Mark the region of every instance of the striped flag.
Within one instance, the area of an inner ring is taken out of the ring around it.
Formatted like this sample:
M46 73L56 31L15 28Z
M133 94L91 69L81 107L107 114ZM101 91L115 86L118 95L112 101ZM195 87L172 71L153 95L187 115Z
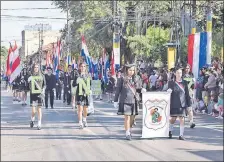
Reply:
M12 51L14 52L12 53L11 54L12 57L10 57L11 59L10 66L11 68L10 81L11 84L20 73L22 69L22 67L20 63L19 50L17 46L16 42L15 40L15 44Z
M88 49L86 43L86 41L83 34L82 37L82 44L81 57L82 55L85 59L85 61L89 68L89 72L93 71L92 70L92 67L91 60Z
M197 79L198 78L199 68L198 69L199 65L199 59L200 43L200 33L196 33L194 36L194 40L193 55L193 64L192 71L194 75L194 77Z
M207 64L207 44L207 33L205 32L200 32L202 33L197 33L189 35L188 40L188 64L190 64L192 71L192 72L194 75L195 79L197 79L199 75L199 70L204 66Z

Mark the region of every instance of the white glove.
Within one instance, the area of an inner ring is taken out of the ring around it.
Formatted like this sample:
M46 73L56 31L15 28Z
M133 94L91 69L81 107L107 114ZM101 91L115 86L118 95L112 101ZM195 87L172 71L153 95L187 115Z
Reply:
M142 88L141 93L144 93L148 91L144 88Z
M172 92L172 89L168 89L167 92Z
M32 77L31 75L28 79L28 82L30 82L32 78Z
M119 105L118 102L114 102L114 108L118 108Z

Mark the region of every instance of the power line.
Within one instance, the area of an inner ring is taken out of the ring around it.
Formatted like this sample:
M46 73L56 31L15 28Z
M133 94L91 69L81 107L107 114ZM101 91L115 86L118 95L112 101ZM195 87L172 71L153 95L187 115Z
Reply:
M5 9L0 9L3 10L48 10L55 9L62 10L59 8L7 8Z
M49 19L62 20L66 20L66 18L60 18L54 17L56 18L44 17L39 17L25 16L21 16L7 15L1 15L1 17L4 16L7 18L19 18L32 19Z

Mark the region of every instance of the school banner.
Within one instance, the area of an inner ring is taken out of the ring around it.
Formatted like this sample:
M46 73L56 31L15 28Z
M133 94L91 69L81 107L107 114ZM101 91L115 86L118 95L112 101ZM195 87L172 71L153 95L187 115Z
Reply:
M91 87L92 91L92 95L100 95L101 93L101 81L99 80L92 80Z
M170 108L170 97L171 93L169 92L145 92L147 93L143 93L143 99L142 97L143 107L143 115L142 134L142 138L149 138L164 137L168 137L169 132L169 128Z

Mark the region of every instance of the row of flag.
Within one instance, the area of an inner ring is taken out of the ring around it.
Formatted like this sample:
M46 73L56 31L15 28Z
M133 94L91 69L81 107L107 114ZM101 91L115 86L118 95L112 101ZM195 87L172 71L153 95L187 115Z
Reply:
M102 79L105 81L103 82L108 82L108 75L109 71L112 75L115 75L115 68L114 55L113 51L110 59L108 55L106 55L106 49L103 49L101 58L94 58L90 56L84 36L83 34L82 36L82 41L81 58L84 58L84 60L88 66L88 70L94 79ZM12 82L20 73L22 69L22 66L20 60L19 53L16 42L15 41L15 45L13 47L10 43L10 47L8 53L7 66L7 70L6 74L10 77L10 82ZM56 43L53 43L51 51L50 49L46 55L46 67L50 67L52 68L54 72L58 73L58 72L60 68L60 63L62 56L62 47L63 45L61 39L58 39ZM67 55L64 59L66 65L64 70L67 71L67 69L68 65L72 65L72 69L78 68L79 62L80 64L80 58L76 61L75 57L71 57L71 55Z
M103 49L101 58L100 59L91 57L89 53L88 49L84 35L83 34L81 38L82 42L81 47L82 45L81 51L80 58L76 61L75 57L71 57L71 55L68 55L63 58L65 65L64 71L68 71L67 70L68 65L71 65L73 69L77 69L79 65L81 57L82 57L88 66L88 70L94 79L100 79L104 78L104 81L107 82L108 80L108 72L111 72L112 75L115 75L115 73L114 53L112 52L111 58L108 57L110 56L106 56L106 51L107 50ZM54 72L58 73L58 70L60 66L60 61L62 57L62 45L63 47L61 40L58 40L57 43L53 44L53 49L47 53L46 62L46 67L52 67Z

